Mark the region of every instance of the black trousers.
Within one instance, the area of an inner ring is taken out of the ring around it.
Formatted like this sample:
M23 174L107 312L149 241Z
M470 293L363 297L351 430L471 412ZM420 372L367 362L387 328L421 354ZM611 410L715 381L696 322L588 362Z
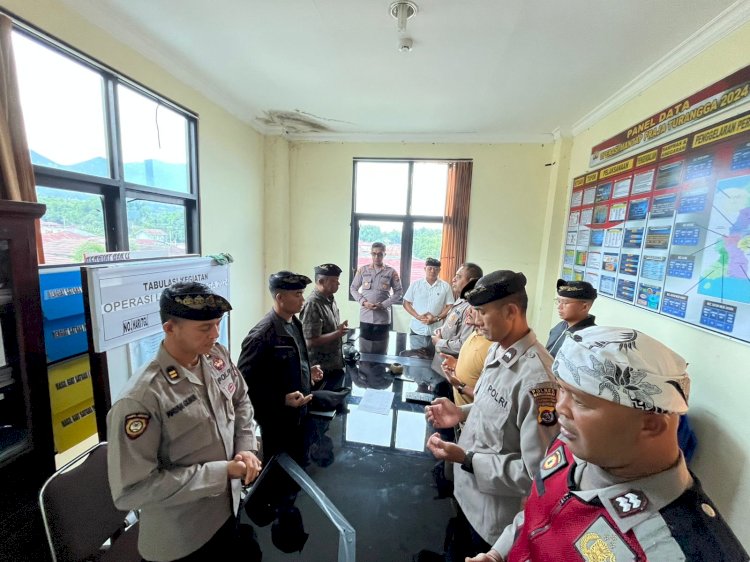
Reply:
M483 539L475 530L466 518L461 508L456 503L457 511L457 516L450 521L446 535L445 548L446 561L451 562L463 562L466 557L473 557L480 553L488 552L492 546Z
M229 518L205 544L197 550L185 557L176 560L173 562L204 562L212 560L221 560L227 553L234 554L239 553L239 540L237 525L237 518L233 516Z

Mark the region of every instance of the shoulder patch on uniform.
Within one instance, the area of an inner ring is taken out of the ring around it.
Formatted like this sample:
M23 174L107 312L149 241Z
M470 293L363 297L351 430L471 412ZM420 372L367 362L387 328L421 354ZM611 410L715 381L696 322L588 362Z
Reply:
M648 498L646 496L643 492L639 490L632 489L627 492L611 499L610 500L616 512L621 518L628 517L637 513L644 511L649 504Z
M126 434L129 439L134 440L143 434L147 428L150 419L150 415L146 413L134 413L126 416L124 422L124 429Z
M555 407L556 403L557 392L556 388L548 386L542 386L530 389L530 393L537 407L537 420L540 425L551 426L557 424L557 415Z
M168 379L171 380L175 380L179 378L179 374L177 370L174 366L171 365L166 368L166 374Z
M543 480L568 465L568 461L564 453L564 449L563 445L559 445L542 460L540 464L539 476Z
M603 562L607 561L632 562L636 560L635 554L625 541L608 522L604 517L600 515L573 544L586 562Z

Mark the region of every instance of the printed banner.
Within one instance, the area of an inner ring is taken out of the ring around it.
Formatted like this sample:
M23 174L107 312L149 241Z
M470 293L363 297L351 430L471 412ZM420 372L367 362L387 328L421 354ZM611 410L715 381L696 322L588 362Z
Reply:
M661 111L592 148L589 166L594 168L640 150L663 137L732 108L736 108L750 100L750 66L746 67ZM674 146L666 146L667 153L661 155L662 158L675 153L670 151L684 151L688 146L678 144ZM625 169L633 164L629 161L623 161L617 165ZM609 177L601 173L614 167L610 166L600 172L599 178ZM655 154L647 153L644 159L655 158ZM643 165L647 162L636 162L636 166ZM610 174L619 173L615 168Z

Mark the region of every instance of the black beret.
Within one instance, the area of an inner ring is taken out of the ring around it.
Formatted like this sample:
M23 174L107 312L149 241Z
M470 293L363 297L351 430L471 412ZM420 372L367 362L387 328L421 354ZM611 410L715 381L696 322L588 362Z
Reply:
M460 297L465 299L467 294L474 289L478 280L479 279L471 279L461 291L460 293Z
M269 289L295 290L304 289L307 285L311 283L311 279L306 276L288 271L281 271L269 276Z
M172 285L163 290L160 299L160 309L162 313L179 318L202 321L216 319L232 309L230 303L223 297L217 294L204 284L193 282L180 282Z
M566 298L586 300L593 300L597 298L597 290L589 283L585 281L566 281L563 279L558 279L556 286L558 295Z
M425 266L437 267L441 267L441 262L437 259L429 257L428 257L425 262Z
M341 268L336 265L331 263L328 263L317 266L314 270L316 275L332 276L336 277L340 276L341 272L342 272Z
M526 278L523 273L517 273L507 270L498 270L484 276L477 281L475 288L467 293L465 297L468 302L473 306L479 306L517 293L524 292L524 288L526 284Z

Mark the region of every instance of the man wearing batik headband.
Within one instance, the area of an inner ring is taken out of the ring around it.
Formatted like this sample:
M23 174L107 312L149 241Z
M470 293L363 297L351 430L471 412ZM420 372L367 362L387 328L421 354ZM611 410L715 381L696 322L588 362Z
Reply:
M107 417L109 480L115 505L122 510L140 509L139 552L144 559L152 561L207 560L218 558L228 550L241 555L236 528L236 517L242 482L249 483L258 475L261 465L256 455L255 422L245 382L232 362L227 349L217 342L221 317L232 308L227 300L200 283L177 283L161 292L160 311L165 337L155 359L129 380Z
M595 325L595 317L589 313L597 296L597 291L591 284L585 281L573 281L567 282L561 278L557 280L557 294L556 303L558 314L561 320L550 332L546 347L550 354L555 357L564 340L566 332L575 332Z
M454 495L459 506L457 536L471 536L471 545L453 545L450 551L453 560L488 550L520 508L522 500L531 489L533 473L544 455L545 447L558 433L555 409L556 386L551 374L552 359L529 327L526 318L528 299L525 289L526 279L522 273L502 270L485 275L465 297L482 318L482 334L495 344L489 349L482 373L475 389L474 403L459 407L445 398L439 398L426 408L427 419L437 428L450 427L465 421L458 443L448 443L436 433L428 439L428 447L438 459L454 462Z
M269 276L269 289L273 298L273 308L250 331L243 341L238 366L247 383L250 397L255 407L256 419L261 427L263 456L266 461L275 453L286 452L299 464L304 465L306 461L306 427L307 405L312 399L311 386L323 379L323 372L318 365L310 365L302 324L296 316L304 305L304 288L312 282L307 276L286 271L281 271Z
M747 561L748 556L694 476L688 471L676 437L680 414L687 412L690 383L684 359L662 344L639 331L624 328L594 327L567 335L552 367L560 386L557 404L561 432L541 463L530 496L524 508L488 553L475 557L473 561L643 560L656 561Z

